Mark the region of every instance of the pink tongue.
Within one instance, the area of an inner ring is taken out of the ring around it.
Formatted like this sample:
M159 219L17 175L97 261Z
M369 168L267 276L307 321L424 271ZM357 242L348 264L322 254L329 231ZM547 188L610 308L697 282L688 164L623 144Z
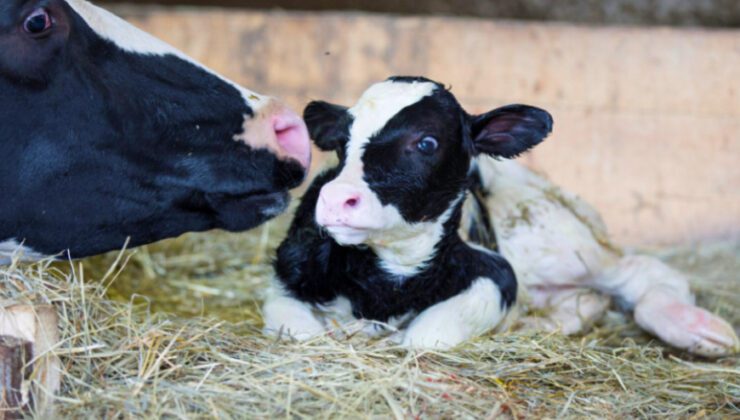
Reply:
M310 141L307 129L304 122L296 115L291 113L283 113L273 117L273 129L276 135L278 144L286 156L295 159L305 168L310 167L311 157L311 152Z

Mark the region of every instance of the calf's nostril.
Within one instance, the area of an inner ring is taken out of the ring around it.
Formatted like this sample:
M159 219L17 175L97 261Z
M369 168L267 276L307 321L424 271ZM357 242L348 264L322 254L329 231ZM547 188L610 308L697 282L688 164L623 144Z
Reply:
M351 198L346 201L345 203L345 207L352 208L356 208L359 203L359 198L358 198L354 197L356 198Z

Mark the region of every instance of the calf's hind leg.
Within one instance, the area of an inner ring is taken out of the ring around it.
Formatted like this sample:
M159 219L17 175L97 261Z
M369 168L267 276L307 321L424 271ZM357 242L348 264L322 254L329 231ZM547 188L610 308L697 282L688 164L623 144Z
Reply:
M402 340L402 345L412 348L439 349L451 348L469 339L484 333L500 324L509 309L502 305L501 293L497 285L489 278L482 277L475 280L467 290L449 299L428 308L419 314L410 324Z
M719 317L695 305L694 298L689 289L688 279L681 273L669 267L656 258L645 256L626 256L591 279L594 287L618 298L629 308L633 309L635 322L644 329L672 346L708 357L718 357L736 352L740 344L732 326Z
M545 311L545 316L531 316L522 318L519 323L523 328L550 331L559 331L564 334L568 335L581 333L586 331L597 321L602 318L609 306L611 298L595 290L579 287L559 286L548 287L531 287L528 291L532 306Z

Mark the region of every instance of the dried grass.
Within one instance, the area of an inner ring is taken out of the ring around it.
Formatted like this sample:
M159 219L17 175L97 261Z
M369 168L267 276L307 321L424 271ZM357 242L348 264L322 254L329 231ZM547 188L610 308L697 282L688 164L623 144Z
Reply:
M484 336L453 351L415 353L396 348L387 340L370 340L358 335L347 338L323 337L308 343L281 343L260 335L259 301L270 273L270 254L283 234L286 217L251 233L238 235L219 233L192 235L137 250L73 263L43 263L0 268L2 299L53 303L60 310L63 341L57 350L63 361L63 388L57 404L60 414L70 418L167 417L187 418L302 417L352 418L402 418L587 417L610 418L637 417L740 417L740 362L737 357L710 362L668 349L641 333L630 320L613 311L590 335L568 338L555 334L512 333ZM663 252L660 256L693 273L702 304L726 317L734 325L740 325L740 244L725 244L696 251L688 249Z

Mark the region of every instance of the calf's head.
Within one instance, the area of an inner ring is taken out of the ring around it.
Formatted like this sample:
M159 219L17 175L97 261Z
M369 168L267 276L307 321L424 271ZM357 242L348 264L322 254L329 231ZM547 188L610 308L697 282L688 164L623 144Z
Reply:
M0 169L3 199L0 211L0 245L21 242L37 254L54 254L69 248L74 258L120 248L129 236L134 246L193 231L221 228L235 231L248 229L283 211L288 201L287 190L301 183L310 161L309 135L301 118L274 99L247 90L202 67L173 48L84 0L1 0L0 5L0 154L4 157Z
M371 244L411 232L426 222L437 222L450 212L461 199L468 186L472 159L481 154L504 158L514 157L541 142L552 129L552 118L546 111L526 105L510 105L479 115L471 115L465 112L450 91L438 83L422 78L396 77L371 86L351 109L322 102L311 102L303 113L311 136L321 149L338 151L341 169L337 177L323 186L316 207L316 222L327 230L337 242L344 245Z

